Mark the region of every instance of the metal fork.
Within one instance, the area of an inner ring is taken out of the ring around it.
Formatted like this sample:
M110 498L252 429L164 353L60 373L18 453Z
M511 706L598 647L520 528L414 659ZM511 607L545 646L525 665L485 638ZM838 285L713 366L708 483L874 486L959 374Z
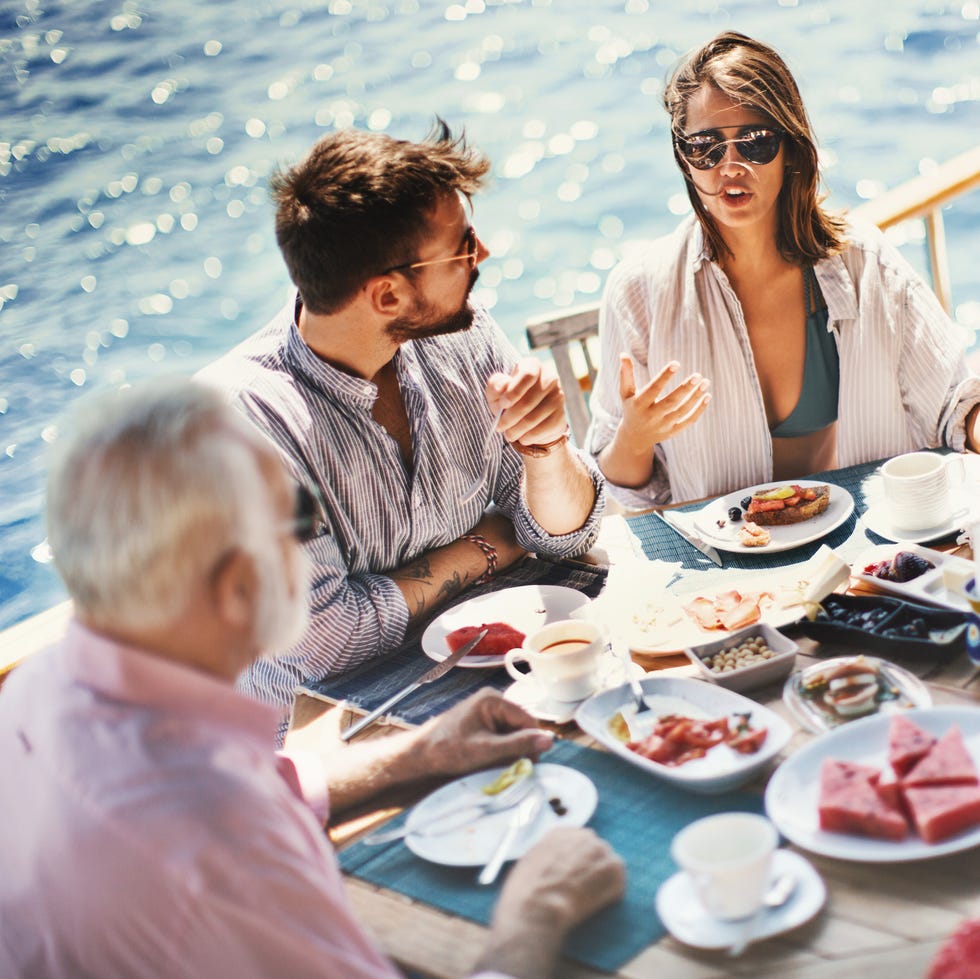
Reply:
M645 722L649 720L648 716L654 713L645 700L645 696L639 679L635 676L630 668L632 662L627 651L626 656L629 661L627 668L627 679L632 692L635 703L635 710L631 712L627 710L621 710L621 714L626 722L630 735L631 740L638 741L647 734Z
M490 459L490 450L494 437L500 434L495 430L504 410L502 407L496 414L491 427L484 441L482 449L483 465L479 475L468 488L461 499L462 504L472 500L480 491L484 483Z

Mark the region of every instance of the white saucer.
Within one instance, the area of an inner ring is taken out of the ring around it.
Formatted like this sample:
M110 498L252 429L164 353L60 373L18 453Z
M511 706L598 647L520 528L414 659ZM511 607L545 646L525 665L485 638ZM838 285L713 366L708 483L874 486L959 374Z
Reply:
M656 895L656 910L666 928L678 940L690 946L706 949L720 949L730 947L742 938L746 927L751 929L749 940L754 942L769 938L799 926L812 918L822 907L826 898L826 888L820 875L805 858L790 850L778 849L774 855L772 873L774 878L782 872L791 872L797 876L797 887L790 899L779 908L768 909L748 921L722 921L714 918L706 912L696 896L692 882L686 872L677 873L662 884Z
M942 525L922 530L912 531L896 528L891 521L886 503L870 503L862 518L867 528L880 537L893 542L925 543L945 537L962 530L971 520L970 506L958 506L952 517Z
M503 691L504 697L522 707L538 720L559 724L563 724L572 720L582 700L572 702L560 701L550 698L539 683L530 674L526 679L515 682ZM608 652L601 657L599 667L599 681L596 688L596 692L620 686L627 680L625 673L625 663L618 655ZM632 675L639 679L647 674L637 663L630 663Z

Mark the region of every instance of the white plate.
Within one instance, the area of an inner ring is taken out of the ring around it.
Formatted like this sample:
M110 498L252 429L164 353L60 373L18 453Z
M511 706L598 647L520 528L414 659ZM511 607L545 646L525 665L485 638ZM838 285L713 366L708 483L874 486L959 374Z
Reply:
M768 735L760 749L752 754L740 754L721 744L709 750L705 756L675 767L663 765L645 758L630 750L609 730L609 722L623 706L634 703L628 684L597 694L585 701L576 712L575 720L583 730L615 754L662 780L699 794L717 794L736 787L752 779L784 748L793 733L790 725L775 712L744 696L704 681L679 677L648 677L640 682L646 697L659 696L683 701L712 719L750 711L752 727L767 727Z
M664 925L676 939L690 946L706 949L728 948L741 939L745 928L749 926L752 943L786 932L807 922L822 908L826 898L826 887L820 875L804 857L786 849L778 849L773 856L772 878L784 872L792 873L797 879L796 890L785 904L777 908L765 910L749 923L718 920L707 913L697 898L691 879L686 872L677 873L662 884L656 895L656 910Z
M862 553L852 566L852 576L879 590L893 594L904 600L938 606L959 611L971 611L971 607L964 596L948 589L944 581L944 571L967 579L974 576L975 565L973 561L910 543L878 545ZM900 551L906 551L917 555L932 563L934 567L925 571L922 575L907 582L896 582L878 578L863 571L868 565L890 559Z
M819 515L796 524L766 527L771 536L770 544L759 547L747 547L739 542L737 534L744 521L744 513L742 520L734 522L728 519L728 511L747 496L782 485L789 485L791 481L766 483L728 494L713 501L700 510L693 513L694 525L707 542L719 549L737 553L773 553L791 549L821 539L845 522L854 510L854 502L850 493L842 487L813 480L792 480L792 484L805 488L826 485L830 485L830 499L827 509ZM724 520L724 526L719 529L718 520Z
M504 698L518 704L539 720L562 725L572 720L581 701L569 702L555 700L546 695L544 688L531 676L526 679L512 684L503 692ZM611 653L605 653L600 659L597 691L620 685L626 680L626 666L621 657ZM638 664L630 663L630 673L637 678L641 678L647 674Z
M597 790L589 778L575 769L555 764L542 763L535 765L535 775L541 784L545 801L534 821L517 836L505 859L518 859L539 839L555 825L584 826L592 816L598 801ZM512 808L497 812L484 814L465 826L438 834L408 834L405 838L406 845L418 856L429 861L449 866L481 866L489 860L515 812ZM480 796L482 788L499 776L506 768L500 767L461 778L435 791L416 806L409 817L407 825L426 820L428 811L434 813L458 804L467 795ZM548 802L557 798L566 811L558 816Z
M762 607L758 622L763 622L777 629L798 621L805 613L802 604L795 604L808 581L803 571L806 562L780 569L753 573L742 571L729 575L719 573L691 575L672 586L669 592L652 598L634 611L632 622L626 631L628 646L634 652L647 655L669 655L681 652L688 647L727 637L733 630L703 629L683 609L699 596L712 600L717 596L735 590L744 596L767 592L773 596L772 601Z
M442 662L450 653L445 637L453 631L464 626L478 626L485 623L504 622L529 636L546 624L571 617L571 612L590 601L586 595L570 587L551 585L525 585L485 594L461 603L447 610L430 624L423 633L421 644L424 651L430 658ZM467 655L458 663L458 667L481 668L503 666L504 656Z
M980 825L936 844L927 844L913 832L903 841L897 842L820 830L818 812L821 764L826 757L882 768L887 763L890 716L877 715L844 725L816 739L793 754L779 767L770 780L765 793L766 811L772 821L791 842L816 854L846 860L877 863L921 860L961 851L980 845ZM980 707L941 707L909 711L905 716L925 730L940 738L953 724L959 724L967 749L980 768Z
M957 532L967 525L970 519L970 510L968 506L958 505L952 517L944 525L919 531L910 531L897 528L893 525L887 505L881 502L870 502L861 519L866 527L878 536L895 542L924 543L941 539Z

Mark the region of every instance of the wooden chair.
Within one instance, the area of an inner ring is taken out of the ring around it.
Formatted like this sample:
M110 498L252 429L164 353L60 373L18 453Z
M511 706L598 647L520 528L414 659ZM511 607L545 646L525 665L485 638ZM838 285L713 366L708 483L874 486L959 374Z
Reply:
M597 341L598 331L599 305L594 303L552 314L547 314L529 319L526 324L526 337L531 350L550 349L566 401L566 408L574 442L582 445L591 418L587 399L597 375L589 342Z
M955 198L980 186L980 145L940 165L934 172L912 179L855 209L854 213L884 229L912 219L920 219L925 222L930 271L933 288L946 311L950 312L952 305L942 208ZM550 349L564 394L573 440L581 447L590 419L588 397L594 382L596 371L590 345L598 340L599 303L591 303L570 309L531 318L526 323L526 337L531 350ZM980 369L980 350L970 357L971 367Z

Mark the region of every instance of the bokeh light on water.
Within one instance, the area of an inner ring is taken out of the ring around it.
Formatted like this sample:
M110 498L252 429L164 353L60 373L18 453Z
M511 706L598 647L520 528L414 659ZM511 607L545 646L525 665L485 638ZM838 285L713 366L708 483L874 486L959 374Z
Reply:
M631 241L667 233L688 209L682 181L673 166L661 98L664 76L679 54L725 28L739 29L775 44L798 75L821 145L826 182L834 204L854 205L973 146L980 129L980 9L977 3L904 0L704 0L670 5L644 0L332 0L145 3L134 0L7 0L0 15L0 203L0 628L59 599L40 520L44 457L66 409L86 391L164 371L191 372L261 325L280 307L289 285L274 243L266 184L275 165L297 159L319 135L348 125L419 139L437 113L466 132L494 161L494 185L476 201L475 221L493 256L482 266L478 294L520 346L526 317L599 298L606 275ZM980 328L980 275L976 263L980 200L965 198L947 218L957 319L966 329ZM909 257L923 268L920 228L901 229Z

